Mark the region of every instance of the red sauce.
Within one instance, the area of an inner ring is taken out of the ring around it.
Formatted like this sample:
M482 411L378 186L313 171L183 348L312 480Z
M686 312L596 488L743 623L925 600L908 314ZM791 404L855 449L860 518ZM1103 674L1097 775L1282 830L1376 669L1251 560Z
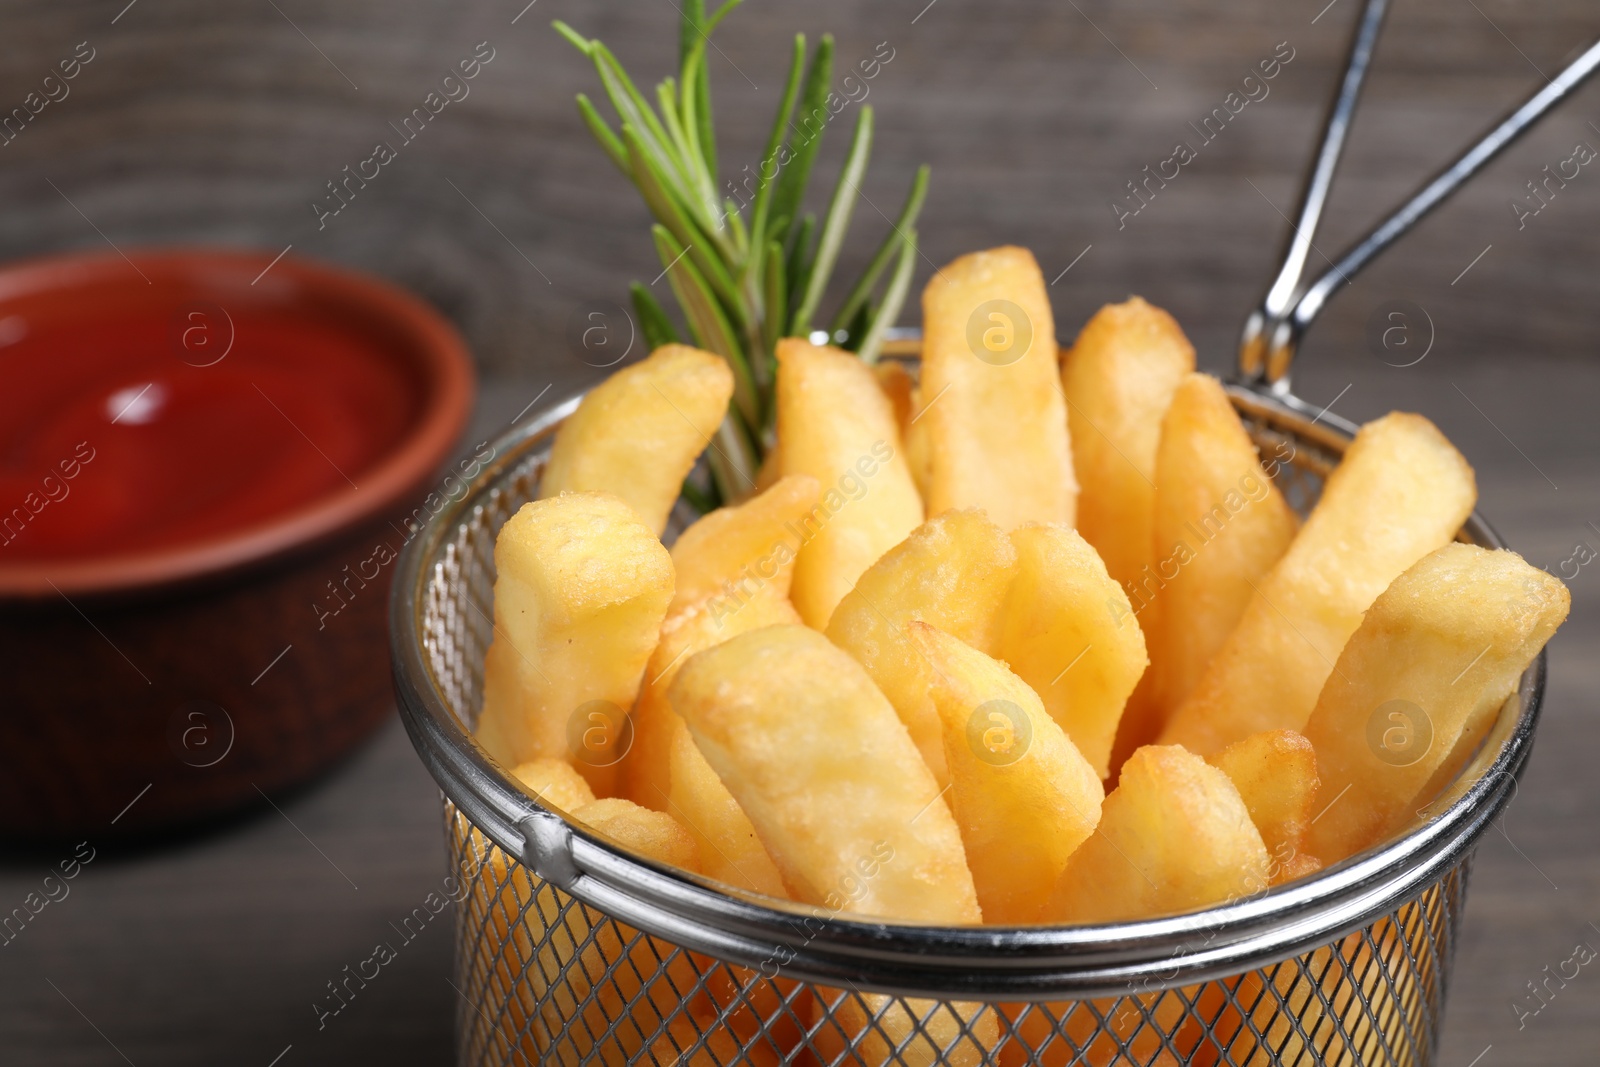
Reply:
M141 302L30 314L26 305L0 309L0 562L81 560L190 545L226 536L348 490L403 437L419 415L418 389L379 337L297 304L203 305L158 290Z

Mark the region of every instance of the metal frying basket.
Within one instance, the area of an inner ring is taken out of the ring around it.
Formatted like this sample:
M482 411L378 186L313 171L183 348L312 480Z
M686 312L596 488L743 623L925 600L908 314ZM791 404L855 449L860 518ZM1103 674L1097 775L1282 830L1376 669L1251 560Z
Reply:
M1543 656L1528 670L1476 759L1401 838L1305 880L1191 915L1104 926L932 928L873 921L752 896L634 857L532 800L469 736L481 702L482 663L492 635L493 545L499 526L536 492L554 431L577 403L569 400L508 434L469 493L421 530L402 558L393 603L395 669L402 713L420 754L442 788L451 867L466 884L457 921L458 1038L461 1064L907 1064L1427 1064L1434 1048L1473 844L1511 796L1528 750L1544 684ZM1291 446L1283 473L1292 501L1307 508L1347 440L1348 428L1311 420L1258 397L1240 407L1264 447ZM1462 539L1500 548L1500 539L1475 515Z
M928 927L874 920L754 896L638 858L532 800L470 736L482 698L482 664L492 635L493 543L501 524L535 494L555 431L577 406L576 397L539 413L496 443L497 460L414 536L399 562L390 612L398 704L415 746L442 789L451 867L466 884L456 922L459 1062L467 1065L604 1064L1025 1064L1423 1065L1433 1057L1473 846L1513 795L1530 746L1546 676L1542 653L1457 781L1397 838L1308 878L1192 914L1129 923L1063 927ZM1309 510L1356 428L1290 394L1287 374L1295 346L1328 295L1446 197L1600 65L1600 44L1591 48L1346 253L1331 271L1302 289L1300 277L1387 2L1367 0L1277 280L1246 327L1233 400L1262 449L1280 460L1279 480L1299 510ZM1491 547L1504 546L1475 514L1460 539Z

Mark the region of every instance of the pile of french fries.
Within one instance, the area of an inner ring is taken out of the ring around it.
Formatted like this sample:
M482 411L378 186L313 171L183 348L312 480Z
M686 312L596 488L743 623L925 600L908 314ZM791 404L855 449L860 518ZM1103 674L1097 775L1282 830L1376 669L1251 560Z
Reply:
M742 890L855 915L937 924L1103 923L1194 911L1301 878L1394 836L1458 773L1570 606L1564 585L1516 556L1454 541L1477 498L1472 468L1425 417L1396 412L1364 426L1303 523L1274 483L1292 454L1260 454L1216 379L1195 371L1193 349L1172 317L1137 298L1098 311L1067 350L1059 349L1045 284L1032 254L1012 246L965 256L939 270L924 292L921 372L791 338L778 347L775 448L746 498L701 517L668 548L661 541L682 483L721 424L735 382L720 357L667 345L593 389L557 436L539 496L505 523L496 546L495 627L477 739L547 806L642 855Z

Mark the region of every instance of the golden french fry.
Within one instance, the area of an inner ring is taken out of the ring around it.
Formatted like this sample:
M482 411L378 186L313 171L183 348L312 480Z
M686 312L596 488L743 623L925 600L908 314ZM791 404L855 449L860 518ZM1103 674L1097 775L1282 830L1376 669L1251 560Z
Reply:
M1175 996L1160 991L1131 993L1127 998L1095 998L1081 1001L1043 1002L1028 1006L1018 1003L1001 1005L1002 1027L1007 1033L998 1060L1000 1067L1192 1067L1215 1067L1203 1033ZM1209 987L1186 986L1181 991L1199 1011L1214 1017L1221 1012Z
M924 339L921 386L931 459L928 512L935 516L950 508L981 507L1005 530L1029 521L1073 523L1077 490L1068 435L1066 404L1061 392L1055 327L1043 277L1032 254L1024 248L1004 247L963 256L936 273L923 293Z
M775 484L782 476L781 452L775 443L766 453L758 470L755 485L749 490L753 493L763 492Z
M501 529L495 544L494 638L486 656L483 707L476 736L490 754L509 767L544 756L572 759L599 795L606 795L615 779L615 742L622 737L626 709L632 705L674 588L670 556L650 529L622 499L605 493L573 493L524 505Z
M554 757L542 757L517 765L512 773L526 789L543 802L569 814L597 799L589 784L571 763Z
M788 599L760 593L736 604L731 598L713 597L670 615L661 626L660 638L644 672L643 685L632 713L633 740L622 766L622 787L627 798L654 810L667 811L671 791L670 756L673 737L681 725L667 698L668 688L687 657L746 631L771 625L800 623L800 617Z
M698 849L693 837L676 819L665 813L649 809L622 798L603 798L583 806L573 813L575 818L586 826L612 839L625 848L658 862L693 872L698 872Z
M1140 603L1134 591L1160 562L1154 542L1157 446L1163 416L1179 383L1194 367L1194 349L1170 314L1133 296L1123 304L1103 306L1084 327L1063 362L1062 375L1076 475L1081 488L1076 528L1104 559L1109 574L1135 597L1152 664L1159 662L1155 633L1160 613L1159 603ZM1128 696L1111 753L1100 763L1103 771L1116 768L1136 748L1154 739L1157 710L1152 672L1147 672Z
M788 895L778 870L746 814L700 752L689 733L674 713L674 731L670 746L670 810L689 830L698 845L700 871L708 876L745 890L785 899Z
M1272 858L1274 883L1292 880L1317 868L1306 866L1305 835L1317 813L1316 804L1319 791L1317 760L1311 743L1300 733L1286 730L1257 733L1230 745L1208 761L1228 775L1238 790Z
M895 998L881 994L819 989L817 995L832 1007L832 1019L819 1027L815 1040L823 1062L851 1067L933 1067L937 1065L976 1067L994 1062L993 1053L999 1043L1000 1029L997 1007L979 1002L949 1002L912 998Z
M720 508L697 521L682 533L671 551L677 590L646 670L644 684L633 712L633 742L623 773L625 796L654 810L668 810L670 747L678 722L666 699L666 690L685 656L752 628L801 621L787 596L801 536L794 524L817 501L817 483L807 475L788 476L742 504Z
M1072 852L1095 830L1104 793L1099 776L1046 711L1037 694L1003 664L926 623L914 621L908 625L914 644L932 666L932 695L941 720L947 763L952 783L950 801L960 831L985 922L1004 925L1036 922Z
M1059 525L1026 525L1011 533L1017 556L1016 574L1000 614L1001 625L996 654L1039 694L1045 707L1102 779L1108 777L1110 752L1125 704L1147 665L1145 641L1124 590L1108 575L1100 557L1077 532Z
M1365 425L1325 484L1321 499L1284 556L1256 587L1239 623L1210 662L1190 695L1175 711L1160 739L1206 756L1250 734L1273 729L1303 729L1340 652L1361 621L1361 615L1394 578L1426 554L1450 542L1472 510L1477 495L1472 468L1431 423L1421 416L1396 412Z
M906 427L916 412L916 380L906 365L896 360L885 359L873 365L873 372L884 395L888 398L903 440Z
M605 491L615 494L632 506L658 537L662 533L683 481L721 423L734 387L733 374L724 359L686 345L664 345L640 362L621 369L590 391L558 432L540 486L540 498L552 498L563 492Z
M913 376L904 364L891 360L885 360L875 365L875 373L894 410L908 464L915 484L922 499L927 502L931 478L928 432L928 421L920 418L922 410L921 391Z
M775 626L747 633L688 658L670 689L671 704L685 722L697 746L748 816L796 900L863 914L949 924L977 923L982 919L958 830L938 787L890 704L854 660L820 634L801 626Z
M1181 380L1195 367L1194 348L1171 315L1136 296L1121 304L1103 306L1085 325L1063 363L1062 374L1074 466L1080 490L1076 528L1100 554L1113 578L1125 584L1138 582L1145 567L1156 563L1152 556L1156 487L1161 484L1156 475L1157 448L1163 417Z
M675 947L650 937L638 937L636 929L613 920L596 925L593 940L583 947L579 970L593 988L593 998L583 1007L583 1025L573 1029L584 1032L576 1039L583 1063L596 1062L618 1066L660 1061L655 1054L668 1054L667 1063L677 1062L670 1036L669 1018L678 1012L684 993L695 985L695 968L687 953L680 953L668 963ZM578 821L627 849L653 861L697 873L698 850L692 835L672 817L619 798L608 798L581 807L573 814Z
M1340 797L1318 818L1309 835L1308 849L1327 863L1335 862L1377 843L1415 817L1417 808L1428 799L1420 793L1455 750L1458 737L1476 730L1475 723L1492 719L1515 689L1518 678L1568 614L1571 596L1561 581L1509 552L1451 543L1414 564L1378 597L1341 655L1305 730L1317 754L1326 794Z
M930 422L920 417L923 410L920 386L915 396L916 410L912 420L903 428L903 439L905 451L914 482L924 501L930 499L932 479L932 445L929 433Z
M777 347L777 432L783 475L807 474L819 482L822 497L797 523L803 538L794 572L791 598L807 624L820 630L863 571L923 521L923 507L903 453L893 409L870 368L853 354L786 338Z
M1187 912L1262 891L1269 883L1269 856L1240 794L1226 774L1179 746L1148 746L1135 752L1121 769L1118 786L1105 798L1098 830L1070 858L1044 914L1053 921L1082 923L1113 922Z
M736 1062L775 1066L787 1050L798 1044L798 1028L784 1017L781 992L771 980L747 968L715 968L714 961L696 954L661 965L673 948L665 942L643 942L629 951L629 965L652 982L649 1008L635 1005L630 1021L618 1028L619 1047L635 1050L690 988L697 970L705 985L688 1003L688 1014L681 1014L651 1039L650 1052L644 1061L659 1067L715 1067ZM772 896L786 897L776 868L742 812L688 738L688 732L675 716L673 803L671 817L641 809L627 801L600 801L578 815L637 853ZM617 990L602 989L598 1017L590 1010L589 1024L605 1024L622 1001L617 994L641 989L637 976L625 976ZM586 974L596 974L606 958L615 958L633 928L616 926L617 937L601 943L603 952L586 959ZM678 739L685 743L710 781L687 776L678 757ZM705 1032L709 1047L684 1056ZM606 1040L606 1062L622 1062ZM759 885L743 885L727 875L730 871ZM706 833L717 836L717 847L706 849ZM693 842L693 857L685 853L685 831ZM717 861L717 868L706 866L707 853ZM710 785L720 792L720 804ZM685 805L677 802L686 791Z
M481 856L484 870L466 881L471 890L463 902L474 928L483 925L493 932L478 940L466 982L507 999L503 1014L497 1012L486 1043L510 1062L560 1065L674 1063L657 1055L668 1046L660 1020L673 1010L694 976L686 956L662 965L673 949L665 943L643 938L629 947L636 932L630 927L597 917L500 851L472 829L461 843L472 857ZM541 798L564 808L578 821L658 863L694 866L693 841L668 817L616 799L577 804L586 788L575 774L560 772L557 761L539 760L518 768L530 774L524 784L549 783Z
M1156 459L1153 569L1141 572L1129 592L1151 648L1150 699L1142 703L1143 721L1125 720L1118 747L1130 752L1158 736L1171 712L1189 695L1205 668L1241 618L1254 590L1290 545L1300 522L1260 463L1255 446L1216 378L1192 373L1179 384L1163 421Z
M741 504L719 508L690 525L678 538L671 550L676 586L670 614L700 602L722 597L725 616L752 596L765 596L787 600L797 551L802 539L798 523L817 501L820 490L817 480L807 475L789 475Z
M996 648L1001 606L1012 583L1016 554L1008 537L979 509L948 512L927 522L870 567L836 609L826 632L831 640L856 658L895 708L941 787L949 783L939 718L929 691L931 676L927 662L911 643L904 626L912 619L927 621L984 652Z

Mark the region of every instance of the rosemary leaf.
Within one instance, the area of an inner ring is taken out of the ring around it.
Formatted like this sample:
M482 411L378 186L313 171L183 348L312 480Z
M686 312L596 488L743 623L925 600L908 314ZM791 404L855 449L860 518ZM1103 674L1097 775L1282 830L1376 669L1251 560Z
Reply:
M671 92L664 95L661 104L664 112L677 107L682 113L673 116L683 137L682 153L692 177L697 195L705 213L716 230L722 230L728 215L719 212L719 197L716 189L715 164L704 159L701 138L703 131L698 109L701 102L695 86L705 71L703 51L697 50L692 53L682 73L681 93L676 100Z
M625 176L632 178L632 171L628 160L627 151L620 138L611 129L586 95L580 93L577 97L577 105L585 124L613 162Z
M679 69L686 67L691 53L699 46L702 39L701 27L705 20L705 9L704 0L681 0L681 15L679 39Z
M734 246L743 253L748 247L748 236L745 230L743 221L736 204L729 199L723 203L724 214Z
M886 332L898 319L909 291L917 256L917 232L908 228L901 237L900 254L884 295L883 303L876 311L857 348L858 356L867 364L875 364L879 357Z
M831 116L826 105L831 80L834 43L832 35L824 35L819 41L806 75L798 121L794 128L795 140L791 143L791 159L780 175L772 207L772 215L790 218L790 232L784 236L792 238L797 220L801 219L801 210L811 169L822 140L822 135ZM791 284L796 277L790 272Z
M751 380L750 369L726 315L708 285L683 248L666 227L659 224L652 228L656 246L673 291L688 320L691 331L700 347L723 357L734 371L735 385L733 400L739 415L748 426L760 426L762 405Z
M784 274L784 259L781 247L776 241L769 241L764 259L765 264L763 293L765 305L765 316L763 320L762 359L768 359L775 350L786 320L787 289ZM768 372L771 376L775 369L769 366Z
M651 352L665 344L680 343L680 337L669 317L649 289L635 280L630 287L631 300L635 314L639 321L639 328Z
M696 3L691 6L686 3L684 15L684 37L694 34L687 48L681 48L685 121L692 129L704 170L710 180L712 197L716 198L717 155L709 81L709 71L704 59L706 42L711 28L706 26L703 3ZM692 56L699 56L691 78L690 73ZM692 98L692 110L688 104Z
M671 138L654 110L640 94L615 58L605 46L596 42L591 53L598 73L624 128L632 126L647 154L656 164L664 185L672 191L680 201L692 209L696 201L689 191L690 180L683 163L674 152ZM698 219L703 226L709 223L709 219Z
M804 34L796 34L789 74L765 149L757 168L757 186L753 198L750 231L753 236L753 248L764 248L771 234L767 229L769 211L780 168L779 156L788 132L789 121L798 97L806 55L806 39ZM775 229L787 226L788 216L781 216L772 220ZM750 262L753 275L761 266L758 256L752 256ZM769 166L773 173L767 173Z
M863 106L859 113L852 142L819 233L817 246L804 292L789 329L792 334L803 335L810 330L811 321L832 274L856 201L860 196L859 184L865 171L870 153L873 131L873 112L871 106Z
M665 226L682 248L686 248L700 272L708 278L714 290L723 301L737 310L741 310L737 289L723 262L715 253L712 239L682 211L680 204L666 189L660 171L633 127L624 124L623 139L628 149L635 182L647 204L660 223Z
M876 306L871 299L863 303L856 313L844 326L829 330L830 337L836 338L834 343L845 350L852 351L856 350L864 338L876 311Z
M599 42L584 37L562 20L557 19L552 22L552 27L586 57L591 57L593 48Z
M684 480L681 487L680 494L699 514L703 516L716 509L718 505L715 493L702 490L694 481L692 475Z
M704 25L702 37L708 40L709 36L732 11L743 3L743 0L726 0Z
M706 455L720 498L725 502L731 502L751 494L755 488L760 462L760 453L749 434L731 410L709 443Z
M861 308L866 306L882 272L904 244L904 234L914 228L926 195L929 179L929 166L923 165L917 170L909 193L899 215L858 281L849 294L832 323L831 330L849 329Z
M788 303L793 304L798 302L799 294L804 288L810 261L810 252L815 224L815 216L808 212L801 221L791 240L785 272L788 283Z
M679 160L697 200L703 197L706 182L700 167L697 147L691 143L691 135L686 131L682 118L678 112L677 87L674 79L669 77L659 84L656 91L658 108L662 122L677 160Z

